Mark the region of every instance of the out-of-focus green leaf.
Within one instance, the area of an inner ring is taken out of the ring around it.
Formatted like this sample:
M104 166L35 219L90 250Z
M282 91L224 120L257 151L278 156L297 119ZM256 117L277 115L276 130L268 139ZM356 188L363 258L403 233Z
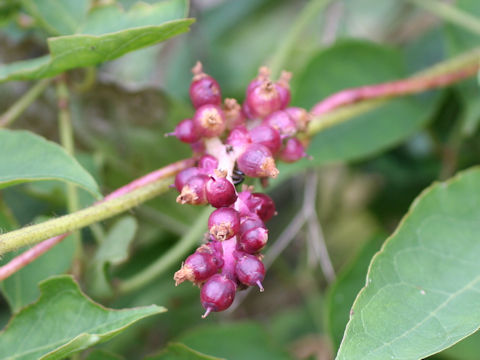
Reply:
M350 311L356 296L363 286L364 286L368 267L373 256L380 246L380 241L376 238L366 243L357 255L344 271L339 274L335 282L331 287L328 292L326 308L327 328L335 350L339 348L344 332L345 328L348 322Z
M108 277L108 272L110 265L117 265L128 259L128 250L131 243L134 238L137 228L137 223L134 217L126 216L116 222L112 227L103 241L100 245L94 257L88 273L89 281L88 281L90 292L96 296L106 296L111 295L111 286Z
M185 345L180 343L170 343L166 348L158 354L153 356L148 357L144 360L221 360L221 358L209 356L192 349Z
M153 305L144 307L120 310L107 309L93 302L82 293L78 286L70 276L58 276L40 283L40 299L35 303L25 308L12 318L8 325L0 334L0 359L62 359L96 344L110 339L134 323L146 317L165 312L164 308Z
M188 8L186 0L170 0L151 5L140 3L125 12L115 5L96 7L88 14L82 25L74 24L67 25L77 26L75 34L49 38L47 42L50 54L39 58L31 59L0 66L0 81L37 79L52 76L73 68L90 66L114 59L132 51L161 42L169 38L187 31L194 20L190 19L183 19ZM46 6L52 2L45 2ZM67 26L57 24L56 26Z
M0 189L17 184L27 182L43 180L59 180L72 183L81 187L95 195L100 196L98 186L92 176L85 170L81 166L74 158L67 154L63 148L58 145L28 131L18 131L1 129L0 134Z
M284 165L285 172L289 172L310 166L340 161L349 161L364 158L380 152L401 142L424 126L435 109L435 97L431 97L419 99L411 97L393 100L379 108L330 128L315 135L307 152L313 156L313 161L305 160L295 164L287 169ZM396 80L406 76L402 56L399 52L368 42L356 40L340 42L321 52L310 61L303 73L295 75L292 86L293 105L310 108L316 103L336 92L348 88Z
M476 168L460 174L448 182L436 184L425 191L415 200L411 208L393 235L387 240L382 249L373 259L368 271L366 285L360 292L354 303L351 316L337 358L339 360L358 359L399 359L412 360L426 357L449 347L477 330L480 324L480 312L477 312L480 289L480 268L477 263L480 249L480 169Z
M278 360L291 358L277 345L272 343L263 329L258 324L252 323L239 323L231 324L219 324L202 326L186 333L178 340L191 348L206 354L226 358L230 360L242 359L259 359L266 360L273 359Z
M480 332L477 331L476 333L464 339L455 345L448 349L447 349L436 356L435 359L448 360L478 360L480 352Z
M90 353L86 359L87 360L120 360L125 359L121 356L104 350L99 349L95 349Z

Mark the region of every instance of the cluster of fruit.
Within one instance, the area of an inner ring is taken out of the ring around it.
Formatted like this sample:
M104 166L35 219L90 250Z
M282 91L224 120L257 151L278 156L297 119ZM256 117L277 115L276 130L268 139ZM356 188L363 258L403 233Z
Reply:
M206 311L204 317L213 311L223 311L231 305L237 291L250 286L257 286L263 291L262 282L265 275L265 270L260 252L267 243L268 233L265 224L276 212L273 200L266 194L253 191L253 187L244 186L239 193L235 186L242 182L245 176L262 179L275 178L278 174L274 159L286 162L294 162L306 156L303 144L297 135L306 129L310 116L306 110L296 107L288 107L290 100L289 73L283 72L278 82L271 81L268 68L261 66L257 77L248 85L245 101L241 107L235 99L226 98L222 104L221 90L217 81L203 72L201 64L197 63L193 70L194 76L190 88L190 98L196 110L192 119L182 120L170 135L177 137L180 141L191 144L194 155L198 160L196 166L184 170L177 174L174 184L179 193L176 201L182 204L203 205L209 204L215 208L208 220L209 235L206 242L187 258L180 269L173 275L177 285L187 280L201 287L201 302Z

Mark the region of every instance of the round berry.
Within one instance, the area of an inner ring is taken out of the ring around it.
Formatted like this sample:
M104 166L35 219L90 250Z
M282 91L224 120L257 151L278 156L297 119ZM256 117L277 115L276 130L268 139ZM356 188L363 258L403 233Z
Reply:
M223 177L216 177L218 178L211 177L209 181L206 184L206 194L208 202L214 207L218 208L222 207L226 207L232 205L236 201L237 197L236 191L234 186L227 178Z
M289 107L284 110L290 117L295 123L298 130L301 131L305 131L307 128L309 121L310 123L311 118L309 114L305 109L298 107Z
M243 235L244 234L248 231L252 229L259 228L264 228L265 226L264 222L256 215L252 214L253 215L246 216L242 216L240 219L240 225L239 234Z
M280 109L281 105L281 100L277 90L275 86L272 82L267 80L263 82L259 85L252 89L247 95L246 101L248 105L248 108L253 116L262 118L270 114L275 111Z
M241 107L235 99L229 98L224 99L224 107L223 109L226 121L226 125L227 129L231 130L238 126L241 126L245 124L245 116L243 112Z
M251 143L251 140L249 131L243 126L238 126L240 127L237 127L232 130L227 138L226 143L227 144L237 148L241 148Z
M180 141L187 143L193 143L199 140L199 138L197 134L194 130L194 125L192 120L190 119L186 119L182 121L176 126L176 127L174 132L166 134L166 136L173 136L177 137Z
M235 268L235 273L239 281L245 285L249 286L253 286L255 285L259 286L261 292L263 288L261 281L263 281L265 274L265 269L263 264L257 257L253 255L245 254L240 257L237 261Z
M242 171L246 175L252 177L270 177L275 178L279 172L275 165L275 162L269 149L263 145L259 144L250 144L240 156L237 161L238 169Z
M202 287L200 297L202 305L206 310L205 314L201 317L205 318L212 311L216 312L225 310L231 305L234 299L236 290L236 284L232 280L227 278L225 275L215 274L206 281Z
M199 169L196 167L191 167L181 171L176 175L174 184L176 189L181 193L182 189L188 180L194 176L199 175L200 173Z
M286 141L285 145L282 149L279 154L279 158L286 163L290 163L295 162L302 158L307 156L307 155L301 142L296 138L291 138Z
M288 114L288 113L283 110L279 110L271 114L265 118L262 124L271 126L278 131L283 138L292 136L296 133L297 129L296 124L292 118Z
M229 239L236 235L238 233L240 226L240 218L239 214L235 209L223 207L212 212L208 220L208 226L210 234L217 240L222 241Z
M255 78L248 84L246 92L247 95L254 89L261 84L266 81L270 80L270 70L267 66L263 66L259 68L257 77Z
M253 193L250 198L247 204L252 212L259 216L262 221L266 222L272 218L276 214L276 210L274 202L267 194L261 193Z
M268 240L268 230L262 227L257 227L249 230L242 234L238 242L238 249L243 251L249 254L254 254L261 250L266 244Z
M204 155L199 159L198 164L198 168L203 172L207 174L212 174L214 171L218 166L218 161L214 156L210 155L206 154L208 155Z
M218 106L210 104L206 104L201 106L197 109L193 118L194 128L195 130L200 136L209 138L210 137L215 137L221 135L225 129L226 125L224 115L222 110Z
M218 263L213 255L203 252L195 252L186 259L180 270L175 273L174 278L176 286L185 281L186 280L196 283L200 283L208 279L209 277L218 272L219 268Z
M250 130L250 136L253 143L261 144L267 147L272 153L276 153L280 148L282 144L280 134L277 130L270 126L266 125L260 125Z
M201 205L207 204L206 189L206 184L209 179L208 175L199 174L188 179L182 189L180 194L175 201L182 204Z
M208 104L219 105L221 104L221 90L219 85L217 81L212 77L206 74L202 70L202 66L200 62L197 62L196 66L192 70L194 77L192 82L190 86L189 92L192 103L195 108L199 108L200 106Z
M289 103L291 98L290 87L289 83L292 76L290 72L282 71L282 73L280 79L275 83L275 87L279 95L281 104L280 109L283 109L287 107Z

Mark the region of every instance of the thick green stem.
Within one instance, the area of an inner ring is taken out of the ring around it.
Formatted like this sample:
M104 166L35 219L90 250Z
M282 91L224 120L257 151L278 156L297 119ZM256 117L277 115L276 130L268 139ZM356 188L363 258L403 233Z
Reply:
M170 177L165 179L155 181L116 198L112 198L103 202L73 213L35 225L30 226L0 235L0 256L21 247L35 244L46 239L59 235L77 230L89 225L106 219L130 209L167 191L174 178Z
M472 32L480 36L480 19L468 13L461 10L456 7L445 2L437 0L408 0L418 6L419 6L441 18L456 25Z
M189 230L168 252L164 254L157 260L140 272L129 279L126 280L119 283L117 288L120 293L125 293L137 290L155 279L176 263L180 266L180 262L190 249L203 238L203 235L206 231L206 224L212 208L206 208L199 216Z
M277 48L276 52L273 55L270 62L270 68L273 76L277 76L282 68L285 64L295 45L302 33L315 17L329 2L329 0L311 0L302 10L295 20L286 36Z
M31 88L21 97L2 115L0 115L0 127L6 127L13 123L43 92L48 86L53 79L44 79L36 83L32 88Z

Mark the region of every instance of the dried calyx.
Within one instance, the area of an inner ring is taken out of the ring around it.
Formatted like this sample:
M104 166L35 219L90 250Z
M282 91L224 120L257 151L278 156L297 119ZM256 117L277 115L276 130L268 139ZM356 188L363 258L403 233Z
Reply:
M235 99L227 98L222 101L220 86L214 78L204 72L201 64L197 63L192 70L194 75L190 88L190 97L195 110L193 117L180 122L173 132L169 134L190 145L198 161L196 166L184 170L177 174L174 186L179 193L176 201L181 204L202 205L209 204L215 208L208 220L208 241L199 247L188 257L174 276L176 285L188 280L201 288L200 298L205 311L204 317L213 312L223 311L231 305L237 292L249 286L257 286L263 291L262 281L266 275L260 252L268 243L268 231L265 225L276 213L274 202L267 194L253 191L253 187L244 187L238 192L235 185L243 181L245 177L258 178L263 185L268 178L276 178L279 173L275 161L294 162L306 156L303 144L296 136L305 130L311 117L305 109L289 106L291 73L283 72L277 81L272 81L268 67L261 67L256 78L251 81L247 88L245 100L242 105Z

